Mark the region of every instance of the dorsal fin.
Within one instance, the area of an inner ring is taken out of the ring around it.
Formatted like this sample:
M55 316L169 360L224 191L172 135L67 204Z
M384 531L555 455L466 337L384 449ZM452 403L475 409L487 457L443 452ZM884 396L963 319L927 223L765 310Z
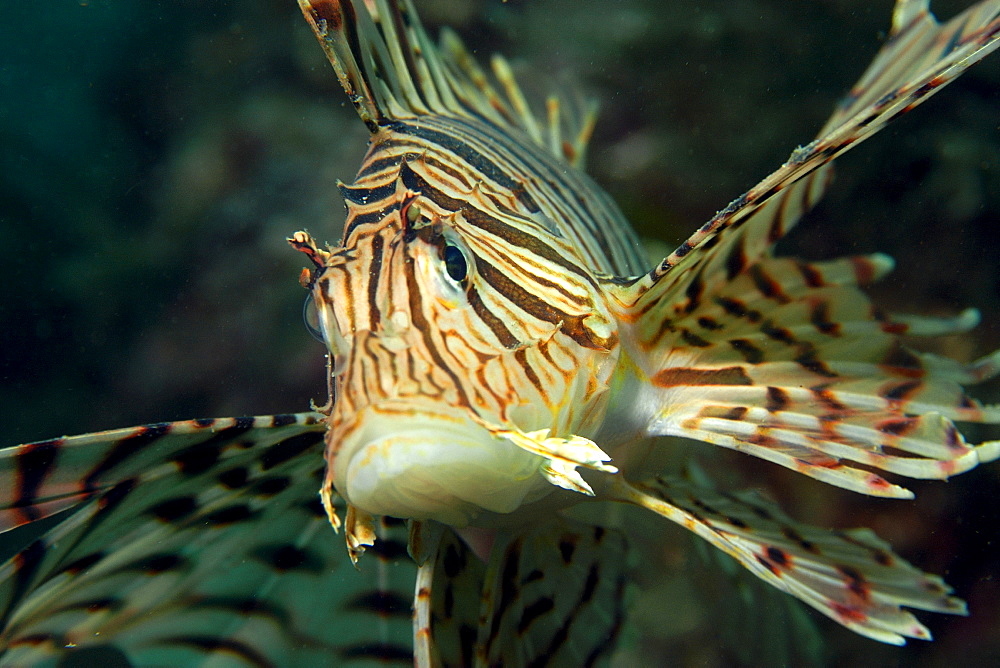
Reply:
M491 62L493 77L499 86L499 91L452 31L443 31L440 47L429 38L409 0L299 0L300 6L337 73L339 80L365 123L373 134L389 121L431 114L484 119L506 130L525 134L534 142L575 166L581 165L596 115L595 104L586 105L578 114L572 114L554 95L547 98L545 118L539 118L531 110L505 59L495 55Z

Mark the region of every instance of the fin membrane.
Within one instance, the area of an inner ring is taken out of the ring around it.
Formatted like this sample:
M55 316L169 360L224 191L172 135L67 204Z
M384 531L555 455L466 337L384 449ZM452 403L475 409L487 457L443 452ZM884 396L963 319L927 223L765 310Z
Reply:
M540 118L532 111L506 60L497 54L491 61L493 78L499 86L499 90L479 66L455 33L449 30L442 31L441 45L435 45L422 26L410 0L299 0L300 7L336 71L340 82L372 134L389 121L430 114L483 119L507 130L525 134L535 143L575 166L581 166L596 117L596 105L588 104L578 111L554 96L548 98L544 117Z
M968 318L937 321L929 319L894 319L876 312L856 285L877 278L892 265L879 255L815 263L769 257L736 276L717 294L700 299L695 309L659 328L640 331L641 344L649 351L646 370L663 410L650 425L650 433L687 437L746 452L835 485L870 495L908 498L911 493L874 473L879 470L913 478L944 479L997 457L1000 444L994 440L975 447L967 443L952 421L1000 423L1000 406L982 406L965 394L964 386L975 383L994 371L996 354L968 366L937 356L912 352L901 343L899 336L908 332L937 334L966 327Z
M0 489L6 493L0 513L6 528L78 503L77 509L0 568L0 664L33 665L73 658L89 661L97 650L110 650L138 665L318 665L336 657L339 665L366 665L385 660L412 663L410 606L414 568L405 553L406 529L383 526L378 559L367 560L360 574L350 567L341 540L333 533L317 495L323 472L324 428L317 413L169 423L50 441L0 451Z
M635 485L618 480L612 492L619 499L650 510L681 525L731 556L756 576L804 602L859 634L887 643L903 644L906 637L930 639L930 632L903 607L952 614L966 614L965 603L952 596L950 588L938 577L922 572L892 553L890 547L867 529L829 530L801 524L785 516L776 505L752 495L724 494L676 477L657 477Z

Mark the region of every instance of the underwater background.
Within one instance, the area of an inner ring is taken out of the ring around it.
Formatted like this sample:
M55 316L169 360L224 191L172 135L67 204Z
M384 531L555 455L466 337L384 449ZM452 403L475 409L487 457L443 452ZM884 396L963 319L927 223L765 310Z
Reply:
M304 259L284 242L292 232L307 227L319 240L338 241L343 209L335 180L351 180L364 152L367 132L345 100L332 71L292 0L88 2L7 3L0 33L0 445L168 419L300 411L325 398L322 345L308 335L301 316L305 293L296 280ZM891 0L603 0L417 0L417 8L433 35L442 22L456 29L482 61L498 50L511 59L528 90L582 91L602 104L587 169L615 198L642 234L671 247L811 139L838 99L869 63L890 25ZM947 316L971 305L982 310L983 325L968 334L920 344L968 362L1000 347L1000 58L994 54L937 96L837 162L837 180L819 206L782 245L782 252L817 258L880 251L896 257L897 270L871 292L887 310ZM907 484L918 494L915 501L881 501L838 490L744 455L712 452L710 465L736 471L719 477L729 485L765 487L794 518L825 526L870 526L908 560L945 578L969 604L970 618L922 615L937 640L895 648L865 640L809 612L824 640L815 654L823 663L862 662L867 665L982 665L1000 661L1000 462L949 481ZM636 566L636 605L626 655L650 665L730 665L746 637L801 631L768 625L768 605L741 599L704 569L671 527L665 542ZM944 19L972 3L938 1L932 7ZM1000 382L973 390L983 402L1000 402ZM970 441L1000 436L968 428ZM682 446L696 455L710 446Z

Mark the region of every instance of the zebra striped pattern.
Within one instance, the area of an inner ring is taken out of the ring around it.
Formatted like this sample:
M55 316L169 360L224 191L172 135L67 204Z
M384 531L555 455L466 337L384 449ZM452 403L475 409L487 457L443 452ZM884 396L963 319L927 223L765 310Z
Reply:
M314 665L336 659L338 665L411 662L411 649L405 640L410 623L410 583L415 569L406 554L406 531L397 520L379 526L380 541L363 575L349 568L315 493L322 477L323 416L313 413L163 423L46 441L0 451L0 480L19 483L0 486L0 530L4 531L77 507L73 513L0 568L0 666L52 665L67 658L82 665L130 660L135 665L202 665L221 660L240 666Z
M386 123L380 128L353 184L341 187L348 211L343 243L337 250L319 252L305 235L293 242L318 260L309 282L341 374L336 378L336 400L331 417L330 459L336 457L367 418L367 411L404 418L433 412L458 421L462 410L491 425L517 425L523 432L547 428L566 434L586 434L595 430L596 403L606 398L607 379L614 366L617 338L603 294L606 273L633 271L641 262L632 234L611 233L623 228L619 212L581 173L570 170L519 132L504 130L483 119L425 116ZM341 492L351 497L350 485L335 463L332 470ZM380 507L379 512L413 513L416 509Z
M615 205L578 170L594 114L572 118L551 98L544 123L534 117L503 59L492 63L497 90L453 35L432 44L407 0L299 0L349 96L373 137L355 183L343 187L348 221L341 245L323 250L303 231L289 241L315 265L304 272L331 355L331 401L317 413L169 423L30 444L0 451L0 533L80 507L0 569L0 664L26 665L72 659L97 661L103 648L145 663L272 666L414 661L419 665L592 665L610 649L622 621L626 538L621 533L572 520L560 512L587 494L644 508L684 527L737 560L750 573L860 633L891 644L930 635L905 607L961 615L966 609L944 582L906 563L866 530L828 531L800 525L762 499L715 491L710 483L669 476L645 477L646 438L657 433L682 436L744 451L834 484L871 495L907 496L871 469L915 477L946 477L1000 456L1000 441L969 445L951 420L1000 423L1000 408L977 404L963 389L1000 371L1000 353L968 366L907 350L900 335L958 333L976 324L972 311L944 321L880 314L859 289L892 268L884 255L811 263L773 257L773 246L824 192L829 161L927 97L1000 44L1000 1L985 0L941 27L921 0L898 0L890 40L815 142L717 216L648 273L634 237ZM343 579L326 520L344 529L351 559L371 551L356 579ZM589 524L607 519L581 510Z
M911 354L899 341L900 333L947 333L969 327L970 317L938 322L897 319L878 313L858 289L892 268L882 255L814 264L774 258L771 250L821 195L829 181L829 162L923 100L998 45L998 2L982 2L940 26L920 0L898 2L890 39L815 141L795 151L787 163L718 214L646 274L631 231L596 188L560 161L573 154L548 141L502 61L493 70L506 95L500 97L458 46L436 49L420 31L408 4L300 1L373 139L355 184L342 187L349 211L342 247L322 253L305 234L292 240L318 265L310 279L338 371L328 442L325 496L337 491L362 510L465 525L485 511L509 513L551 494L550 503L571 504L567 494L525 483L534 467L555 486L641 505L708 537L717 535L710 520L672 509L661 484L635 488L619 479L578 475L576 465L626 476L643 465L636 444L653 434L684 436L744 451L836 485L871 495L905 497L910 493L868 469L924 478L944 478L998 457L1000 442L968 445L950 419L999 422L1000 408L978 406L961 388L1000 369L997 354L969 367ZM877 596L839 600L793 567L760 571L760 561L724 539L714 542L763 577L857 631L891 643L928 633L901 605L950 612L962 609L941 584L928 599L909 591L886 608ZM862 547L837 565L848 574L872 566ZM918 570L897 571L913 590L921 588ZM756 543L764 563L778 546ZM514 445L537 458L507 455ZM497 488L516 488L496 502Z

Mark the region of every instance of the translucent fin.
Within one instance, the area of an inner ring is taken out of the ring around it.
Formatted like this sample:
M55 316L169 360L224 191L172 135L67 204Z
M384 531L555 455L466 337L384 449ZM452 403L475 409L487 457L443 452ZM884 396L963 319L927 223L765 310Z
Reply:
M448 667L473 666L476 654L475 645L479 623L480 595L486 566L451 529L432 522L420 522L424 542L433 542L432 551L426 560L417 559L419 566L417 580L414 619L415 652L414 663L418 666L439 666Z
M487 567L478 640L478 656L480 665L526 666L535 665L591 666L596 659L611 649L622 619L625 559L624 537L617 532L578 524L562 518L544 519L516 534L496 542Z
M493 545L486 566L452 530L432 522L414 523L414 543L427 547L414 556L419 564L415 602L414 627L417 666L476 666L591 665L611 649L622 620L625 567L625 546L623 534L553 516L512 533L477 529L476 536L488 534Z
M855 632L886 643L904 644L906 638L930 639L930 632L903 607L952 614L966 614L965 603L951 596L951 589L938 577L926 574L892 553L889 546L867 529L835 531L803 525L785 516L775 505L752 495L722 494L678 478L656 478L634 486L616 476L610 495L652 511L689 529L728 554L762 580L794 596Z
M443 30L440 46L434 44L425 32L410 0L299 0L300 6L333 66L341 83L371 133L392 120L430 114L484 118L506 129L524 133L534 142L574 165L581 165L597 112L592 104L575 113L554 96L547 101L545 117L538 117L531 109L506 60L499 56L492 58L492 72L497 88L453 32Z
M199 420L154 424L42 441L0 450L0 478L5 482L0 487L0 533L75 506L133 478L149 479L176 473L201 469L240 455L240 437L248 433L269 434L278 439L287 432L323 432L322 415L315 413Z
M733 657L743 666L795 666L803 668L819 668L828 664L829 648L815 616L808 611L801 601L774 587L745 568L736 560L695 534L689 534L689 538L695 545L694 556L705 565L693 578L693 586L700 589L698 599L708 606L707 612L722 646L730 649ZM687 465L682 479L699 489L706 487L713 492L719 492L704 473L699 474L692 462ZM755 502L762 501L758 495L743 493L738 497Z
M967 444L952 421L1000 423L1000 406L982 406L964 394L963 386L980 381L996 368L989 360L968 366L934 355L911 352L898 338L913 328L920 334L964 328L966 317L932 326L930 318L917 321L896 320L877 313L857 285L874 280L892 265L880 255L815 263L769 257L739 273L716 293L686 298L676 316L658 325L644 322L635 330L644 368L654 389L652 401L661 407L649 428L651 433L687 437L746 452L835 485L872 495L907 498L911 493L872 472L880 470L914 478L946 478L997 457L997 443L989 442L977 447Z
M7 527L42 517L56 508L78 504L77 510L0 568L0 664L37 665L70 658L87 662L98 648L112 648L137 665L316 665L338 656L340 666L384 658L412 662L409 634L413 569L405 555L405 528L385 529L403 536L382 535L376 559L367 559L360 574L350 567L340 539L333 534L317 495L323 472L323 426L317 413L169 423L55 440L0 451L0 489L6 494L0 514Z
M785 164L721 211L645 276L617 291L621 302L643 313L665 298L672 302L681 296L694 279L709 280L717 276L738 273L739 268L752 263L794 224L795 216L782 213L789 206L794 214L816 199L825 180L823 166L885 126L890 121L921 103L1000 45L1000 0L983 0L941 26L929 12L927 0L897 0L890 39L814 141L795 150Z
M917 478L945 478L1000 456L1000 443L993 441L974 447L966 443L952 421L1000 423L1000 407L980 405L966 396L962 387L997 374L1000 352L968 366L930 355L918 355L900 344L901 334L926 335L963 331L976 320L973 311L952 319L891 318L877 312L857 287L866 285L891 269L892 260L881 255L814 264L772 257L773 246L823 192L829 161L928 97L997 47L1000 34L1000 0L983 1L940 26L921 0L899 0L888 42L813 143L796 151L785 165L713 218L649 274L627 285L608 284L609 293L617 299L621 321L634 324L622 337L655 390L649 393L650 433L682 436L744 451L824 481L867 494L906 498L911 493L872 472L872 468Z

